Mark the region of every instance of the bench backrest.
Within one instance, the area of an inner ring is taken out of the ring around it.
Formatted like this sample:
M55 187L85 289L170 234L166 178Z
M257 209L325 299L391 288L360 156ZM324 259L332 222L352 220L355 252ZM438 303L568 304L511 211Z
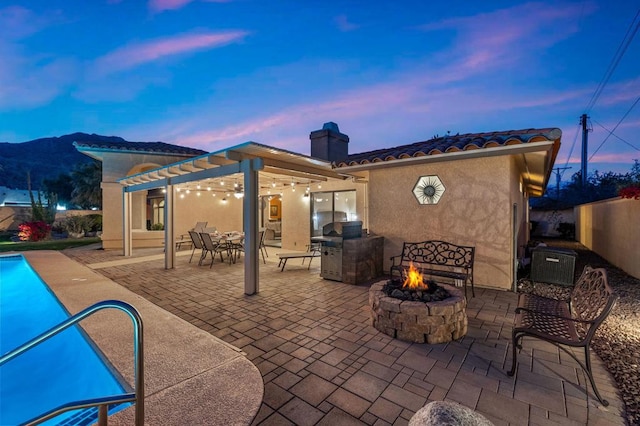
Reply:
M466 268L473 268L474 254L475 248L468 246L460 246L449 242L434 240L429 241L419 242L412 243L410 242L404 242L401 258L401 262L404 264L411 262L419 264L426 264Z
M588 322L586 323L578 323L577 328L578 333L584 338L590 338L598 327L604 320L613 307L617 298L608 283L606 270L602 268L594 268L586 266L571 293L570 302L572 318Z

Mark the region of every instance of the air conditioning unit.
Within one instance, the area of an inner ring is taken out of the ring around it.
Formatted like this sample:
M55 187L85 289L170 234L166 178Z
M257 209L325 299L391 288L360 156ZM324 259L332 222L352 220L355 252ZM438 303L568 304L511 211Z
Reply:
M577 255L575 251L567 249L548 247L537 247L532 251L531 270L531 280L535 282L547 283L571 286L574 284L575 266Z

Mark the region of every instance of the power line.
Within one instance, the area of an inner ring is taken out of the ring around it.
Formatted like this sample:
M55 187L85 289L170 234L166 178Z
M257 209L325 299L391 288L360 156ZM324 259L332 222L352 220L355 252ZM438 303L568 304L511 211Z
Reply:
M591 121L593 121L601 127L612 135L632 148L638 151L640 151L640 148L638 148L629 142L615 134L614 135L612 130L610 130L600 123L594 119Z
M640 97L638 97L635 101L619 121L611 131L601 143L589 159L589 162L593 157L604 144L622 122L627 116L635 106L639 101L640 103Z
M586 107L584 112L588 113L597 101L603 90L623 56L636 33L640 27L640 21L638 18L640 15L640 9L639 9L629 27L611 62L597 88Z

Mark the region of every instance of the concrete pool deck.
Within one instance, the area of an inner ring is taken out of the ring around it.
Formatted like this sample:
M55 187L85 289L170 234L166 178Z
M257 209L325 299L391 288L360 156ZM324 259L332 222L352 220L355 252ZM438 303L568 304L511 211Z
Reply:
M74 314L99 301L113 299L122 300L136 307L143 319L144 327L145 396L145 423L152 425L243 425L250 424L261 406L264 388L261 374L254 364L247 359L243 351L192 325L59 252L51 251L31 251L22 253L39 275L46 282L70 313ZM121 375L133 386L134 365L133 352L133 327L131 319L123 312L111 309L98 312L80 323ZM109 417L109 425L133 425L134 406Z
M312 264L310 272L301 262L293 262L281 273L275 254L283 250L269 247L266 264L260 263L260 293L247 297L243 291L243 263L232 264L215 262L212 268L188 261L191 250L180 252L175 269L164 270L161 250L135 250L133 258L126 258L116 251L77 249L64 251L71 257L199 328L243 350L260 371L264 382L264 400L252 425L405 425L416 411L429 401L441 400L458 402L484 415L496 425L624 425L623 406L613 380L598 357L591 354L598 389L611 404L607 408L600 405L579 366L572 359L552 345L532 340L526 342L520 356L516 378L505 374L511 365L511 333L517 296L512 292L476 287L476 297L469 299L467 310L469 321L468 334L461 339L446 344L432 345L403 342L380 333L369 324L368 285L350 285L319 278L320 263ZM202 418L199 422L183 423L161 422L155 424L212 424L212 419Z

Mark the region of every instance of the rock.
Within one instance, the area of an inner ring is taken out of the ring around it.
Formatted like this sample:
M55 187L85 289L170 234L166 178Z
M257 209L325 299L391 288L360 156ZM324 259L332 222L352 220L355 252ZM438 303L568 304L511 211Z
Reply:
M417 412L409 421L409 426L493 426L493 423L480 414L469 408L454 402L442 401L434 401L427 404Z
M395 289L391 292L391 297L392 297L400 299L404 299L404 294L401 290Z

